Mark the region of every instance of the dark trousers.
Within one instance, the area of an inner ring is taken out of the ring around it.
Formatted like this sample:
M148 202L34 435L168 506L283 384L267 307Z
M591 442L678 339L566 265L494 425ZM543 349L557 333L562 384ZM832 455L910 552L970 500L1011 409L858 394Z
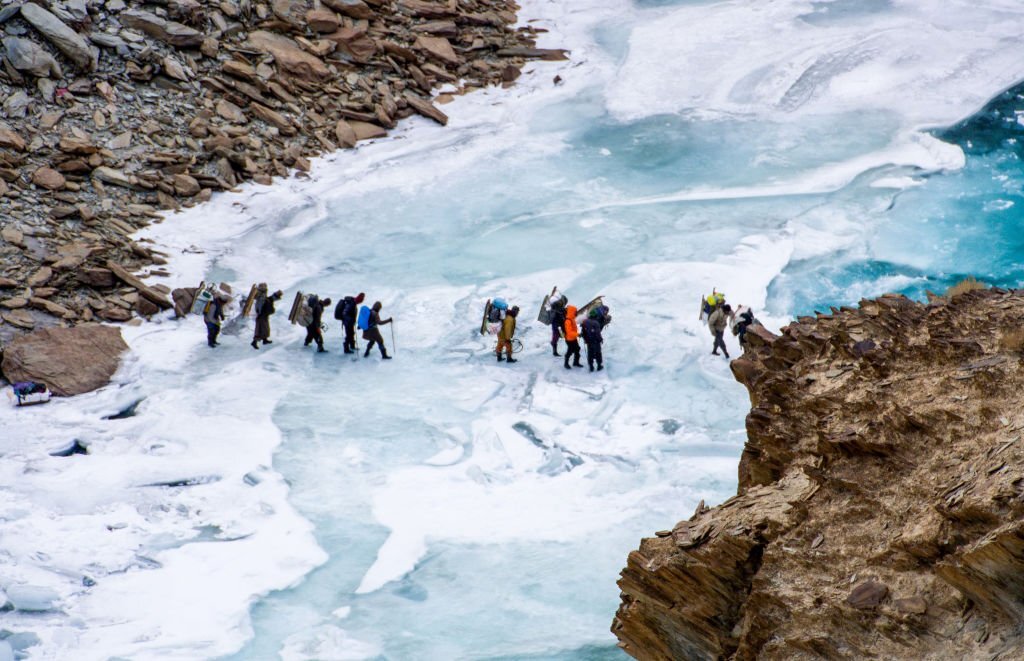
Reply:
M209 322L206 322L208 344L211 348L216 345L218 336L221 329L220 325Z
M599 368L603 366L603 359L601 347L601 342L595 342L593 343L587 343L586 347L587 351L587 362L591 370L593 369L595 362Z
M553 348L557 351L558 342L561 336L558 325L554 324L551 325L552 333L551 344Z
M364 357L368 356L374 345L378 346L382 357L386 357L387 355L382 336L378 327L374 327L363 332L363 337L368 343L364 353Z
M356 350L355 331L355 322L350 322L347 321L343 322L345 335L344 344L344 350L347 352L352 352Z
M564 363L565 367L570 367L570 358L573 358L573 364L579 366L581 365L580 360L581 351L579 341L577 340L566 340L567 349L566 351Z
M713 353L717 353L718 349L721 348L726 358L729 356L726 346L724 342L724 331L719 331L714 333L714 338Z
M322 350L324 346L324 341L321 328L319 325L311 324L307 328L307 334L304 342L304 346L309 346L311 342L316 342L319 350Z

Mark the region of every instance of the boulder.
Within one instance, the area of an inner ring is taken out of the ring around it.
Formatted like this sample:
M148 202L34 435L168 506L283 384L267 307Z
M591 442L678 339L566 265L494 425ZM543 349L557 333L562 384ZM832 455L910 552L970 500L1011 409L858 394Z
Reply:
M388 133L383 127L367 122L352 120L347 122L355 134L357 140L361 141L365 140L385 137Z
M323 38L336 44L337 50L345 54L355 62L366 63L376 53L377 47L375 42L369 38L364 30L350 27L342 27L334 32L323 35Z
M339 28L340 22L336 14L329 10L321 8L308 11L305 15L305 21L307 26L315 32L322 33L329 33L333 32Z
M21 14L23 18L42 34L45 38L83 70L90 71L95 68L95 60L87 41L64 23L53 14L38 5L28 2L21 6Z
M462 62L455 52L447 38L443 37L434 37L422 35L416 39L415 46L427 53L430 56L446 64L457 65Z
M110 269L100 268L84 268L76 271L75 275L81 283L100 289L106 289L114 287L114 274Z
M351 125L346 120L342 119L337 122L335 129L335 136L340 146L351 148L355 146L358 138Z
M301 78L309 80L325 80L331 76L330 71L321 60L301 49L294 41L287 37L262 30L257 30L249 35L247 45L260 52L267 53L273 56L279 68Z
M104 166L96 167L92 172L92 176L97 180L114 185L125 187L131 187L131 181L129 177L121 171Z
M204 35L196 30L179 23L166 20L146 11L133 9L122 13L118 17L121 23L129 27L139 30L152 37L177 48L197 48L203 43Z
M171 295L174 303L175 317L180 318L185 317L190 311L198 288L177 288L173 290Z
M13 149L19 151L24 151L26 147L25 140L12 130L8 128L0 128L0 148L4 148Z
M447 124L448 120L448 116L435 106L430 101L417 96L414 94L408 93L404 95L407 102L416 112L435 121L443 126Z
M375 17L375 12L362 0L323 0L324 5L346 16L357 19L371 19Z
M36 169L32 176L32 183L42 188L53 191L63 189L66 182L65 178L60 172L48 167L43 167Z
M46 77L52 74L56 78L61 78L63 74L61 69L54 57L37 44L27 39L16 37L4 37L2 41L6 58L15 69L26 72L38 77Z
M119 365L122 354L128 349L118 328L94 324L84 324L74 327L41 329L14 339L4 350L2 372L9 381L33 381L45 383L55 395L68 396L89 392L108 384Z
M194 177L186 174L174 174L173 179L175 192L181 196L190 197L198 194L201 189L200 185Z

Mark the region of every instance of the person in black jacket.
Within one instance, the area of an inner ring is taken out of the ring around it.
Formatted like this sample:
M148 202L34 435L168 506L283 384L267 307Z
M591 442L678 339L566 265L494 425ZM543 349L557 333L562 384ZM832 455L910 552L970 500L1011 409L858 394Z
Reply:
M256 315L254 336L251 345L254 349L259 349L259 341L265 345L273 343L270 337L271 332L269 319L275 312L275 302L281 299L283 293L279 290L268 296L266 283L260 283L255 304Z
M602 327L596 311L591 311L590 315L581 325L581 331L586 347L589 370L593 373L595 361L596 362L598 371L603 370L603 359L601 347L603 340L601 332Z
M382 359L392 359L387 353L385 348L379 326L392 323L393 319L389 318L385 320L380 319L381 302L377 301L372 306L367 328L363 333L363 339L369 341L362 357L367 358L375 343L379 348Z
M323 335L321 329L323 312L325 307L331 305L331 298L321 299L311 295L310 305L312 312L312 318L311 322L307 327L307 334L304 342L304 346L308 346L315 341L318 348L318 353L325 352Z
M221 323L225 318L223 307L231 300L225 295L219 293L214 295L213 299L209 302L204 313L204 319L207 329L207 338L209 347L214 347L219 346L218 338L221 328Z
M564 331L564 327L566 319L566 307L564 297L550 303L551 310L550 321L552 332L551 347L554 356L559 356L558 349L558 343Z
M339 304L339 309L336 316L342 323L344 328L344 353L351 354L356 352L355 327L357 320L359 304L363 302L365 294L360 292L356 297L346 296Z

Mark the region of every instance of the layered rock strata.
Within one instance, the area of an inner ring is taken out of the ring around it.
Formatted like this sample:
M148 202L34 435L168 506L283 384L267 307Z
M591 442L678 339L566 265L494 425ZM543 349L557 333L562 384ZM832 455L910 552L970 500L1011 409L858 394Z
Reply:
M417 113L443 124L447 118L431 93L445 83L459 93L490 85L513 83L527 59L564 59L564 52L534 48L536 28L512 29L518 7L510 0L187 0L56 0L49 2L5 4L0 11L0 240L0 341L9 340L14 331L93 320L124 321L169 307L168 291L142 289L132 273L161 274L166 255L130 238L136 230L161 218L161 211L192 205L248 180L269 184L273 177L310 169L309 157L384 135L401 119Z
M894 294L795 321L777 337L763 330L752 336L745 355L731 363L735 377L749 389L752 407L746 421L748 439L740 461L738 494L715 508L700 506L691 518L646 540L630 556L619 581L623 599L611 628L623 649L637 659L799 659L886 658L891 659L1022 658L1024 651L1024 408L1021 404L1024 291L979 290L922 304Z

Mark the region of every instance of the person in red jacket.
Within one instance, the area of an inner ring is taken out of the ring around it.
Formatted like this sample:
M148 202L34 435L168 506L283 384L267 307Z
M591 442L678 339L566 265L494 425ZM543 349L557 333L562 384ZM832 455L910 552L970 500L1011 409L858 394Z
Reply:
M579 329L576 321L577 309L575 306L567 306L565 311L564 336L567 346L564 362L564 367L570 370L570 356L574 359L573 366L578 367L582 367L580 359Z

